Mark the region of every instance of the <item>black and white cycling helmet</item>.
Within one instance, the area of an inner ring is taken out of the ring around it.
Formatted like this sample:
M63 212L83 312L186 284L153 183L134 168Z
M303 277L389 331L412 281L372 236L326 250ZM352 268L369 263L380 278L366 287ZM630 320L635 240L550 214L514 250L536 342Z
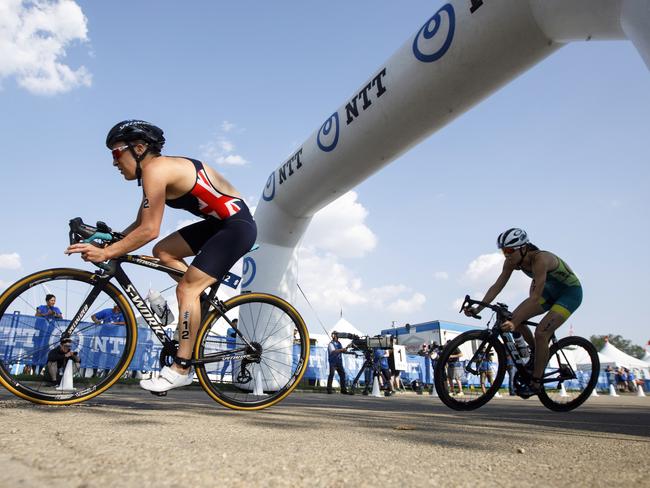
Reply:
M524 246L530 242L526 232L522 229L518 228L510 228L504 232L499 235L497 239L497 245L499 249L508 248L516 248Z
M141 120L126 120L120 122L110 129L106 138L106 145L110 150L116 142L131 142L139 140L143 141L155 147L157 151L161 150L165 142L165 140L162 129L148 122Z

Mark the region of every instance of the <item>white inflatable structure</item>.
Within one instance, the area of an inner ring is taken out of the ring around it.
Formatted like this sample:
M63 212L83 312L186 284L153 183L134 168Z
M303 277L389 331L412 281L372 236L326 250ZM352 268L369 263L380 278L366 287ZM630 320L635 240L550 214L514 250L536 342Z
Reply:
M364 180L416 144L472 107L520 74L571 41L627 39L633 42L646 64L650 68L650 0L452 0L432 10L432 16L381 66L286 160L268 178L255 213L260 249L244 259L242 289L273 293L292 301L296 298L297 270L296 247L316 212Z
M259 250L244 259L243 289L270 292L294 300L296 294L297 264L295 249L315 213L428 136L570 41L630 39L650 69L650 0L452 0L433 10L432 15L402 47L370 76L298 149L269 176L255 214L258 227Z

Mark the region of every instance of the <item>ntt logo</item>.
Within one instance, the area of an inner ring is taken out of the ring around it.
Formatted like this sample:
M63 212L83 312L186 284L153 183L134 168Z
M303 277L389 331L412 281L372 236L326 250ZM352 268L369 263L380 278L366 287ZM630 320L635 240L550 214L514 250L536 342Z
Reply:
M275 171L270 174L263 191L263 199L266 201L270 201L274 198L275 194Z
M452 4L447 4L442 7L424 24L415 37L413 44L413 52L416 58L421 62L430 63L439 59L446 53L450 46L454 35L455 27L455 13Z
M334 112L325 122L320 129L317 136L317 143L320 149L326 152L332 151L337 145L339 137L339 120L338 113Z
M244 279L241 285L241 289L247 288L253 281L255 277L256 273L256 264L254 259L250 257L245 257L243 263L243 271Z

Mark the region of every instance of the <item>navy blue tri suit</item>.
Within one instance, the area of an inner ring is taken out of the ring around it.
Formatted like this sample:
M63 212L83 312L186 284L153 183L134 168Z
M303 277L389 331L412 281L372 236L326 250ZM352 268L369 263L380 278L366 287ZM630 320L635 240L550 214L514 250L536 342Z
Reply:
M196 181L194 187L188 192L180 197L166 201L167 206L185 210L205 220L186 226L178 231L196 255L191 265L220 281L232 266L253 247L257 234L256 224L244 200L220 192L212 183L201 162L187 157L194 164L196 172Z

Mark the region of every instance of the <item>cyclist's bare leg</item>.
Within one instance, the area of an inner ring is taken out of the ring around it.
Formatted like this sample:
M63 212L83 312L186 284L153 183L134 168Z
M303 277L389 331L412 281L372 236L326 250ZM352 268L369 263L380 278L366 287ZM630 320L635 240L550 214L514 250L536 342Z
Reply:
M520 333L521 333L527 343L533 348L535 347L535 339L533 334L528 326L520 323L530 319L545 312L541 305L537 304L526 304L525 302L521 304L513 311L512 322L518 325L515 330Z
M549 357L549 342L555 330L561 326L567 320L564 316L557 312L550 310L547 314L540 322L535 331L535 360L533 374L533 378L542 378L544 369Z
M185 359L191 358L194 345L200 325L201 317L199 295L218 280L193 266L190 266L178 285L176 290L180 313L178 322L179 334L179 348L177 354L178 357ZM185 370L175 363L174 363L171 368L178 372L185 372Z
M189 257L194 255L194 253L188 244L181 236L179 232L174 232L157 243L153 249L153 255L160 260L160 264L185 272L189 267L183 258ZM176 281L180 281L180 277L170 276Z

